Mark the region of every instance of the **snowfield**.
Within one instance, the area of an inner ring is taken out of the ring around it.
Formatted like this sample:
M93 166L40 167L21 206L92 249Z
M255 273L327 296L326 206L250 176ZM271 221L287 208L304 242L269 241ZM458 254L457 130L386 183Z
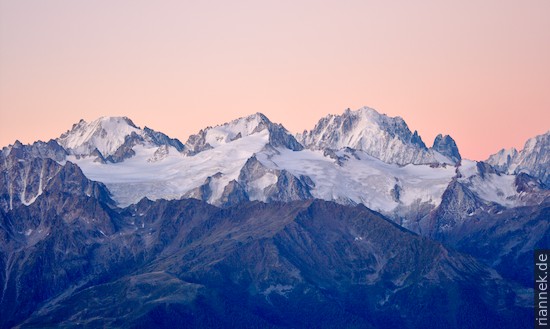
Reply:
M221 173L219 180L218 188L212 196L212 202L221 195L225 186L232 180L237 179L241 169L250 156L259 151L266 145L268 137L267 131L263 131L243 139L238 139L230 143L222 144L215 148L201 152L193 156L184 155L172 147L168 147L168 154L163 159L153 162L149 161L153 156L157 148L149 148L142 146L136 146L134 150L137 154L131 158L119 163L96 163L92 157L78 159L74 156L69 156L67 160L77 164L88 178L105 183L120 206L126 206L137 202L144 197L154 200L162 198L167 199L176 199L180 198L193 189L203 184L208 177Z

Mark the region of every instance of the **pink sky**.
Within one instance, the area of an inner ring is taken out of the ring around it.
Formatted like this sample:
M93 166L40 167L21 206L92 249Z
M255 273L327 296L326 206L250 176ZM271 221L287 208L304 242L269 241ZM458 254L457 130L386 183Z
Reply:
M404 117L411 130L417 130L429 146L440 131L454 137L464 157L481 160L503 147L521 148L526 139L550 130L550 0L522 1L301 1L295 0L257 1L16 1L0 0L0 147L18 140L26 143L58 137L80 119L91 120L103 115L127 115L140 127L146 125L183 141L202 128L260 111L293 132L311 129L322 116L368 105L387 115Z

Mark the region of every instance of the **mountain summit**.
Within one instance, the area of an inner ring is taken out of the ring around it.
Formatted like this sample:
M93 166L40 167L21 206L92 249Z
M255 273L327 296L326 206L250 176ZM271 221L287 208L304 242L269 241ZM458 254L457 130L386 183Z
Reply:
M393 163L401 165L411 164L424 164L440 162L455 163L452 158L447 159L438 152L428 149L416 131L411 132L404 120L400 117L390 117L371 108L364 107L356 111L347 110L341 115L329 115L321 119L315 126L313 130L298 135L298 139L308 148L317 149L327 149L339 150L347 147L362 151L387 163Z
M208 127L199 131L197 134L191 135L186 143L186 147L194 154L249 136L265 133L267 138L266 142L273 147L281 147L290 149L296 151L303 149L303 146L280 124L276 124L272 122L263 114L259 112L248 116L239 118L227 123L213 127Z
M67 150L69 154L79 156L94 156L102 162L106 160L113 162L119 162L134 155L133 147L138 144L153 147L168 146L172 146L179 151L183 150L183 145L179 140L170 138L164 134L145 127L143 130L138 127L127 117L102 117L89 123L83 120L74 125L72 129L61 135L56 141Z
M545 185L550 186L550 130L545 133L534 137L527 140L522 150L518 152L515 148L507 149L503 149L487 158L487 162L503 172L511 174L523 172L540 179Z
M451 136L447 135L443 136L444 135L440 134L435 138L432 149L447 157L456 163L462 159L455 141Z

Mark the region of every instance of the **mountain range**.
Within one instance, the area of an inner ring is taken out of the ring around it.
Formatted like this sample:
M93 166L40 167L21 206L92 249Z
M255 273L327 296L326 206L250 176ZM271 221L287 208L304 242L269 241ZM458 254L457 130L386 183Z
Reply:
M322 118L312 130L295 135L259 113L200 130L183 143L160 132L137 126L127 117L102 117L92 122L80 121L58 138L26 145L17 142L3 148L0 154L0 283L0 327L173 327L177 322L192 327L351 328L487 328L497 324L504 328L523 328L526 321L533 321L532 254L535 248L550 248L550 131L527 141L523 150L502 150L482 162L463 159L453 138L440 133L430 147L399 117L390 117L368 107Z

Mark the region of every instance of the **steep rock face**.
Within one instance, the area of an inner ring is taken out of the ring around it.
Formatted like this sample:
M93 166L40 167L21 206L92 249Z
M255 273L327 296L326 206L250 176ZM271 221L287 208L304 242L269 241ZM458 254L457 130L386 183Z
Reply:
M60 196L70 194L81 196L84 195L93 198L106 205L114 206L115 202L111 199L109 190L102 183L89 180L77 165L70 162L68 162L62 166L55 176L52 177L44 188L45 192L49 194L54 193L58 193Z
M399 117L391 118L370 108L362 108L356 111L347 110L341 115L330 115L320 120L312 131L305 131L297 137L307 148L319 149L333 149L337 150L347 147L360 150L387 163L395 163L400 165L436 163L441 161L434 152L428 149L416 131L412 133L403 119Z
M72 212L57 220L53 212L43 222L54 223L63 233L44 236L32 247L24 240L7 263L12 264L2 306L2 326L43 327L53 326L140 327L172 327L177 323L200 327L289 328L332 327L384 328L389 326L404 328L428 327L435 322L449 328L484 328L498 322L505 328L521 328L530 315L510 286L493 271L469 257L446 249L440 244L410 233L362 206L351 207L320 201L263 204L258 202L246 203L223 210L195 200L156 201L143 200L136 205L114 212L94 210L86 205L79 216ZM75 224L86 223L84 214L94 214L103 223L113 223L113 230L92 231ZM23 208L28 214L8 212L7 217L17 216L22 219L33 217L39 209L38 204ZM49 196L40 202L56 203L57 197ZM41 269L45 272L25 272L20 268ZM16 289L27 285L26 291ZM48 264L63 264L61 268Z
M312 197L310 190L315 186L309 177L305 176L297 177L285 170L279 170L266 167L253 155L246 163L241 170L238 180L241 186L244 186L247 194L251 200L258 200L266 202L284 201L282 202L311 199Z
M134 156L136 152L133 150L134 146L138 145L145 142L144 138L139 135L135 132L133 132L129 135L125 136L124 143L119 146L113 154L106 156L106 160L113 163L121 162L125 160Z
M7 157L0 157L0 169L1 173L0 182L0 208L4 211L15 208L21 205L28 205L33 203L43 192L45 187L53 176L58 173L61 167L58 163L48 158L43 159L39 158L31 158L27 160L20 160L13 153Z
M225 187L220 201L220 206L224 207L228 207L237 205L241 203L249 200L248 194L243 186L235 180L231 180Z
M550 130L546 133L529 139L525 144L524 148L519 153L515 149L507 150L502 150L490 157L487 162L504 172L511 173L519 173L524 172L541 180L545 185L550 186Z
M181 152L184 151L184 145L179 140L174 138L170 138L170 137L161 132L158 132L154 130L147 127L144 127L144 133L151 138L152 142L157 145L162 145L175 147L177 151Z
M72 129L61 135L56 141L63 146L68 153L78 157L95 155L98 159L105 159L110 162L120 162L135 155L134 147L139 144L150 148L155 147L170 146L181 152L184 148L183 144L176 139L170 138L164 134L153 130L147 127L143 130L138 127L127 117L102 117L90 123L83 120L73 126Z
M266 145L287 148L296 151L303 149L303 147L282 125L272 123L264 114L257 113L252 115L234 120L230 122L214 127L209 127L200 131L196 134L189 137L186 146L191 155L246 137L259 133L263 131L267 131L267 136Z
M484 206L490 207L465 185L455 179L444 192L441 203L436 209L431 216L424 219L421 225L423 235L438 237L446 232L451 231L457 226L470 218Z
M518 192L532 193L537 192L542 192L545 188L544 184L540 180L525 173L520 173L515 176L515 185Z
M435 138L432 149L436 151L450 159L457 164L462 159L455 141L451 136L439 134Z
M109 192L102 183L93 182L86 178L79 167L71 162L66 162L64 166L47 156L63 155L62 151L56 152L58 144L52 141L45 152L43 148L44 144L40 143L24 146L15 146L8 152L0 153L0 209L6 211L23 205L27 206L31 204L46 191L59 191L80 193L96 197L109 204L113 204ZM73 188L78 190L71 192ZM37 153L37 149L42 150Z
M486 161L488 163L501 172L508 172L508 168L510 167L514 160L517 156L518 152L514 147L510 149L502 149L498 152L490 156Z

